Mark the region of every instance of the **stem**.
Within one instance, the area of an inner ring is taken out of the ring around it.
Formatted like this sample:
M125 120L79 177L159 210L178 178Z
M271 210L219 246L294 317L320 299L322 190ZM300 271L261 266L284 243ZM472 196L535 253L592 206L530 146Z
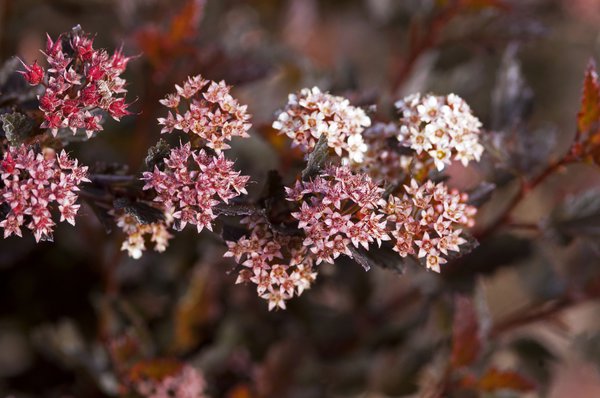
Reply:
M512 317L493 326L492 330L490 332L490 338L495 337L510 330L532 323L545 320L552 316L557 314L562 311L582 302L582 300L578 300L570 295L567 294L566 296L546 304L539 308L534 308Z
M571 154L571 150L559 160L552 162L545 170L532 180L528 181L522 180L518 191L509 204L496 220L492 222L489 226L479 233L475 234L476 238L480 240L488 236L493 233L502 226L510 221L511 214L527 195L531 191L543 182L548 177L560 169L576 160Z
M98 183L129 183L135 181L137 177L130 175L121 175L99 174L90 174L90 181Z
M412 72L418 59L426 52L437 45L439 40L439 35L441 31L458 12L460 7L457 1L453 1L452 4L447 7L438 14L430 21L422 38L417 38L411 43L409 51L405 59L392 83L392 92L396 92L408 78ZM417 35L417 28L415 24L411 25L412 35Z

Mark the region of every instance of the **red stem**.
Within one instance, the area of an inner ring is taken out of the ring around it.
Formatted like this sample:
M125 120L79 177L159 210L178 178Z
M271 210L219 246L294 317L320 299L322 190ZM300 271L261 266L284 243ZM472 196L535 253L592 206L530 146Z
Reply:
M572 163L575 159L569 151L564 157L557 161L552 162L545 170L532 180L528 181L521 181L518 193L513 198L509 204L498 218L482 231L474 235L479 241L493 233L502 226L510 221L511 214L527 195L531 191L543 182L548 177L566 165Z
M409 77L417 61L424 53L438 44L440 32L457 13L459 10L458 2L453 2L453 4L447 7L434 17L430 22L423 37L418 37L411 43L409 52L399 70L392 83L392 92L396 92ZM416 25L412 25L411 30L411 34L417 35L416 30Z

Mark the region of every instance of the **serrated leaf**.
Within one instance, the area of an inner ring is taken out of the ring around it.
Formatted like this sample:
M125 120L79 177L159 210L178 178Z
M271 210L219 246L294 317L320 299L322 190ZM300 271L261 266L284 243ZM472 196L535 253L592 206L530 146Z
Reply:
M458 368L470 365L478 358L481 348L481 342L479 334L479 325L476 308L472 300L466 296L458 295L455 299L455 304L453 325L452 332L452 344L451 363L454 368Z
M156 208L142 202L133 202L126 198L114 199L113 205L116 210L122 210L126 213L133 216L139 224L150 224L156 222L163 221L165 216L163 212Z
M23 143L27 138L31 136L34 125L35 125L32 119L22 113L16 112L11 113L7 113L0 115L0 120L2 123L2 129L9 143L14 146Z
M478 386L481 391L488 392L493 392L501 390L509 390L521 392L527 392L535 390L535 385L531 380L520 374L514 371L508 370L499 370L495 368L491 368L485 373L479 381Z
M585 73L581 102L581 106L577 118L578 132L583 133L587 132L600 121L600 85L598 80L598 76L594 60L590 60Z

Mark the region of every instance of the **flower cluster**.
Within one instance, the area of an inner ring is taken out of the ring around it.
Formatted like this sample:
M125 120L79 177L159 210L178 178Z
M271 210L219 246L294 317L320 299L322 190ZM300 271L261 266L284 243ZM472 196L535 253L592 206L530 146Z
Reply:
M385 181L389 183L398 183L402 181L409 171L411 166L417 164L415 157L408 154L402 154L400 150L398 141L396 138L399 133L399 127L394 123L376 123L364 131L363 136L367 149L362 163L357 165L357 169L365 172L370 175L373 180L379 182Z
M49 67L47 71L47 82L43 83L46 73L36 62L30 66L25 65L25 69L22 73L29 84L33 85L44 84L46 88L45 93L39 97L39 107L44 113L44 121L41 127L50 129L55 137L59 128L70 128L75 134L78 129L84 129L89 139L95 132L103 130L100 111L106 111L116 120L130 113L125 102L125 80L119 77L124 71L130 58L123 56L120 49L110 55L104 50L93 49L93 39L80 32L75 32L70 40L60 36L55 42L48 36L45 54Z
M154 363L143 362L133 367L130 372L130 376L135 391L144 398L205 398L206 381L202 373L190 365L177 363L177 362L165 360L154 360ZM162 374L167 370L166 375Z
M414 255L419 258L425 258L426 267L440 273L440 265L446 263L449 251L459 252L459 246L467 242L461 235L462 231L461 226L469 227L473 225L476 208L467 204L468 195L455 190L449 191L443 183L434 184L430 180L421 186L413 179L410 186L403 186L406 192L402 198L392 195L388 199L384 211L388 216L388 222L396 224L391 233L395 241L394 249L403 257Z
M175 218L174 227L178 230L183 229L187 223L197 226L198 233L205 227L212 231L212 222L216 217L212 209L222 201L226 203L231 199L247 192L245 187L249 179L233 169L233 162L225 158L223 152L217 156L207 154L205 150L192 150L189 142L172 149L169 155L164 161L164 170L160 170L157 165L152 172L145 172L142 179L146 182L143 190L153 189L156 193L155 202L160 202L168 217Z
M269 301L269 310L276 308L286 309L285 301L296 295L301 295L305 289L309 289L317 274L314 270L314 256L303 244L303 238L273 231L262 217L252 216L243 219L241 222L250 228L250 234L235 241L227 241L228 250L223 256L232 257L244 267L239 274L236 283L251 282L257 285L257 292L260 297Z
M199 75L188 78L183 87L176 85L176 93L170 94L159 102L170 109L166 118L158 118L159 124L163 126L161 133L171 133L176 130L194 134L204 140L204 144L218 153L231 147L227 144L234 136L247 137L247 132L251 126L249 122L250 116L247 112L247 105L241 105L230 94L230 86L226 85L224 81L216 82L204 79Z
M173 220L161 221L145 224L139 223L134 216L125 213L116 217L117 224L127 236L121 247L121 251L127 251L130 258L140 259L146 248L145 243L145 236L149 236L150 241L154 243L154 250L157 252L164 252L168 245L169 240L173 237L168 231L168 226Z
M352 253L349 247L350 243L357 248L362 245L366 250L374 240L380 245L382 241L390 239L386 231L386 221L383 214L378 211L385 202L382 198L383 189L374 184L368 174L354 173L346 166L328 168L311 181L297 181L293 188L286 188L289 201L298 201L302 202L298 211L291 214L298 222L298 227L305 232L304 245L309 247L316 257L317 264L323 261L331 263L342 253L352 258Z
M304 152L310 152L322 134L326 135L328 144L345 163L359 163L363 161L364 154L367 149L361 134L371 123L370 119L362 109L350 105L349 101L345 98L321 92L318 87L310 89L304 88L297 94L290 94L287 105L272 126L282 134L286 135L293 140L292 144L294 147L299 146Z
M87 181L87 167L79 166L77 160L70 159L64 150L58 156L51 148L43 153L36 153L29 147L25 145L17 147L8 147L0 164L0 175L2 183L0 190L0 204L6 204L10 209L0 225L4 230L4 239L12 235L22 236L21 227L27 222L26 227L32 231L36 240L52 240L53 227L56 225L52 218L51 210L56 206L60 214L60 221L66 221L71 224L75 224L74 218L80 206L76 202L78 198L77 192L81 182Z
M450 163L452 159L460 161L466 166L469 162L475 160L479 161L484 148L479 142L479 138L481 123L473 114L467 103L461 98L454 94L443 96L413 94L396 103L396 107L402 114L400 121L402 126L397 138L402 144L415 150L417 154L426 153L432 158L437 169L441 171Z

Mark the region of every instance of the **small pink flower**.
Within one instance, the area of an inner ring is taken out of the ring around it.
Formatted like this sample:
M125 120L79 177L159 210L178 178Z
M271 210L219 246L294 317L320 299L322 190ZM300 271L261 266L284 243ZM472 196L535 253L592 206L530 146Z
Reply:
M24 77L28 84L35 86L39 84L43 81L44 77L44 70L38 65L36 60L32 65L28 65L21 61L25 70L20 72Z

